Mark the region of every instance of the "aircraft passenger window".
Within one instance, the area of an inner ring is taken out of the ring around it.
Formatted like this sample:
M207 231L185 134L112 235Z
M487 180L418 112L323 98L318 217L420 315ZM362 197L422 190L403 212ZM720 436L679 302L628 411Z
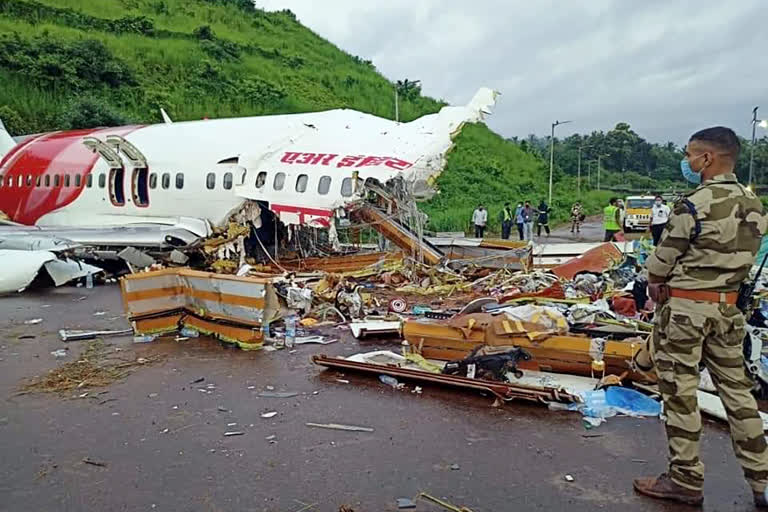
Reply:
M36 179L36 187L40 187L41 183L41 177L39 174ZM1 178L0 180L1 182Z
M31 175L27 175L26 184L28 186L32 186L32 177Z
M183 173L177 173L175 177L175 185L177 189L183 189L184 183L184 177Z
M285 182L285 173L281 172L280 172L276 174L273 182L273 186L274 190L282 190Z
M223 187L228 190L232 188L233 182L233 176L231 172L228 172L224 174L223 183Z
M257 188L261 188L265 185L267 176L267 172L263 171L258 173L255 184L256 189Z
M99 188L105 188L106 184L106 175L103 173L102 172L99 176L98 183Z
M54 175L54 187L59 187L61 182L61 177L59 174L55 174L57 175Z
M3 175L0 175L0 187L1 189L4 185L4 179Z
M19 175L18 178L18 184L17 182L18 187L22 187L23 185L23 175Z
M215 188L215 182L216 174L212 172L207 174L206 181L206 185L207 189L211 190Z
M306 191L308 180L308 175L304 174L302 174L297 177L296 185L295 187L296 191L302 193Z
M86 178L86 187L91 188L92 186L92 174L88 174Z
M65 187L69 187L70 185L70 175L68 174L67 173L64 177L64 185Z
M332 179L330 176L322 176L318 183L318 193L322 195L328 194L331 185Z
M151 189L155 189L157 186L157 175L156 173L152 173L150 174L149 185Z
M80 187L82 182L82 178L80 174L76 174L78 175L75 175L75 185L76 187Z
M13 183L12 182L12 176L8 176L7 179L6 183L8 187L12 187Z
M341 194L343 197L347 197L351 196L353 192L352 187L352 179L350 178L344 178L342 182L341 190Z
M170 174L165 172L162 176L161 185L163 189L168 189L170 186Z
M50 175L46 175L44 179L44 186L46 187L50 187Z

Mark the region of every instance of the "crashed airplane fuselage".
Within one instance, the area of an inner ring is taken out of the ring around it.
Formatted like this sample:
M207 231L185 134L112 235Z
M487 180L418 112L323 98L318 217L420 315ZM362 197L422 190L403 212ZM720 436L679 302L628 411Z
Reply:
M422 194L442 168L453 138L464 123L481 121L494 104L497 92L481 88L468 106L447 108L407 123L399 123L351 110L335 110L313 113L195 121L150 125L55 132L30 136L13 147L9 134L0 126L0 210L14 223L59 231L66 228L66 238L80 243L99 244L101 236L107 245L162 245L172 237L181 246L192 238L209 236L214 226L223 226L233 217L251 218L265 207L276 214L286 224L304 224L316 227L328 227L336 209L363 196L365 182L384 186L396 179L412 193ZM126 226L140 228L140 240L133 240ZM157 227L157 235L153 240L151 230ZM169 226L175 230L173 237L168 232Z

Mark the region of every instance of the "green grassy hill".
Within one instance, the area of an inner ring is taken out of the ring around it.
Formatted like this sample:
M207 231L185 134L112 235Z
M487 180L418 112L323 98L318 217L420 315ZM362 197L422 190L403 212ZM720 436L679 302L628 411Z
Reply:
M160 122L159 107L165 108L174 120L313 111L346 107L390 118L394 117L393 84L380 74L369 60L346 53L300 24L290 11L266 12L253 8L248 0L0 0L0 116L13 134L92 126ZM493 230L497 213L505 201L527 198L537 201L546 195L547 164L482 126L471 126L460 136L439 183L442 192L423 207L432 217L432 229L455 230L464 229L478 200L490 208ZM443 102L423 96L416 90L402 96L400 115L404 122L439 110ZM574 184L564 177L556 186L555 219L563 219L573 199ZM598 199L588 196L585 201L596 211Z

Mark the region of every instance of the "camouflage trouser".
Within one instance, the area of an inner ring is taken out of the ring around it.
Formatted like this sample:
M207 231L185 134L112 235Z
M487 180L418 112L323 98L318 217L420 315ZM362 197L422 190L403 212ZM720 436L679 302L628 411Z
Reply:
M652 354L659 380L659 388L662 395L666 417L666 430L669 447L669 472L673 481L689 489L700 490L703 483L704 466L699 457L699 441L701 433L701 422L697 398L697 390L699 383L699 364L702 360L708 369L727 413L735 453L743 468L745 477L753 490L763 492L768 482L768 452L761 419L758 413L756 402L750 391L752 385L745 373L743 355L744 317L736 306L672 298L657 309L655 326L652 339Z

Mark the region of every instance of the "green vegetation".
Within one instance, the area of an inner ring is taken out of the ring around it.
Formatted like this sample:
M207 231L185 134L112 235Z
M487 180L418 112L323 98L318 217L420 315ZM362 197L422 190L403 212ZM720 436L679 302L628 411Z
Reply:
M448 156L446 168L437 181L440 192L422 207L430 218L429 229L436 231L455 231L468 230L473 211L480 202L489 210L489 230L494 233L500 232L499 214L505 202L515 203L529 199L534 206L547 199L549 169L548 162L495 134L482 125L466 125L456 140L457 144ZM555 176L553 187L554 194L550 222L556 224L569 219L571 205L579 198L577 180L558 172ZM588 213L596 213L605 206L612 193L605 191L587 191L586 182L582 182L582 192L580 200Z
M9 130L16 133L80 127L83 119L66 114L72 107L72 99L86 97L90 104L105 107L108 119L122 119L126 122L160 122L159 108L163 106L175 120L313 111L337 108L351 108L383 116L394 117L393 84L377 73L371 62L345 53L298 23L290 11L269 13L253 8L247 0L28 0L3 0L0 6L0 108L5 107ZM400 118L405 121L439 110L443 103L423 96L412 82L405 80L400 105Z
M579 164L579 148L581 148L581 165L582 177L591 173L593 188L596 184L597 158L601 154L601 169L608 172L601 173L601 187L649 191L684 190L689 186L681 180L680 164L684 150L671 141L661 144L651 143L632 130L629 124L621 122L608 132L596 131L588 135L575 134L563 139L556 139L554 144L557 166L570 176L577 176ZM768 168L768 136L755 141L755 183L767 184L765 173ZM546 159L550 153L550 137L543 138L530 136L524 140L513 139L527 151ZM741 139L742 151L736 167L737 174L742 182L748 182L751 141Z

